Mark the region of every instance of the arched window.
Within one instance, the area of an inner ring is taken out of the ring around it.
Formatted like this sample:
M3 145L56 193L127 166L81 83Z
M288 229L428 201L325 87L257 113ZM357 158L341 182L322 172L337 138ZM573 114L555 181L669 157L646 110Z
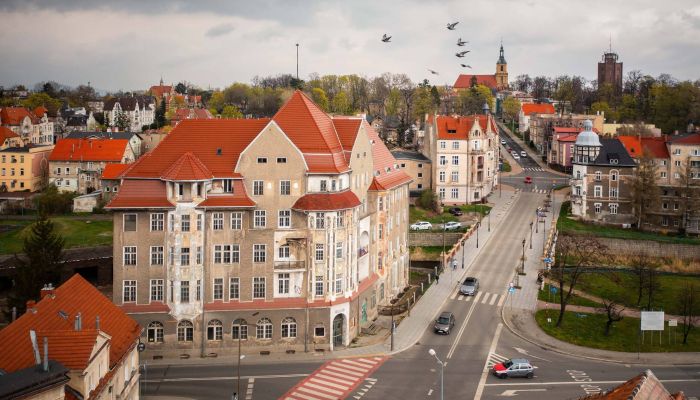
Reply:
M256 335L257 339L272 339L272 328L273 328L271 320L267 318L261 318L256 325Z
M618 180L618 176L619 172L616 170L611 170L610 173L610 181L616 181Z
M247 340L248 334L248 327L247 322L243 319L237 319L233 321L232 330L232 338L236 340L240 339L241 340Z
M223 340L223 323L219 320L215 319L210 321L209 322L207 328L207 340Z
M178 341L189 342L193 341L193 325L191 321L183 320L178 323L177 329L177 333Z
M282 334L282 338L297 338L297 324L295 319L291 317L287 317L282 321L281 330Z
M161 343L164 341L163 336L163 324L159 322L155 321L149 324L147 328L147 338L148 342L154 342Z

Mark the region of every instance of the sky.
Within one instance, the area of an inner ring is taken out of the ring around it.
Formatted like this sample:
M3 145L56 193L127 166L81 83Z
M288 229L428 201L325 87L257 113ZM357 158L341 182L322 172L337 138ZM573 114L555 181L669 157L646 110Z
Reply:
M299 42L299 76L306 80L310 74L356 74L372 78L384 72L406 73L416 82L428 78L432 84L453 84L459 73L493 74L502 39L511 81L519 74L534 76L578 75L595 80L598 63L610 42L624 64L624 73L634 69L655 76L665 72L681 80L700 80L700 3L696 0L408 0L256 0L252 1L74 0L0 0L0 85L7 87L20 83L32 87L36 82L51 80L73 86L89 83L100 90L145 90L163 78L166 83L189 82L203 88L222 88L234 82L250 82L253 77L296 72L296 46ZM458 37L470 42L462 49L471 51L462 59L455 57ZM446 23L459 21L454 31L446 30ZM384 33L393 36L389 44L380 40ZM471 65L472 69L461 68L460 63ZM433 76L427 69L440 72Z

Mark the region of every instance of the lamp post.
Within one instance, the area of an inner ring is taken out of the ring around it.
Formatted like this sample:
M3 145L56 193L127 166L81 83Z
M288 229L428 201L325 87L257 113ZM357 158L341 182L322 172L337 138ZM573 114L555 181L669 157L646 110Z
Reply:
M462 269L466 268L465 267L465 258L466 252L465 245L466 241L464 238L461 243L462 245Z
M524 238L522 241L522 256L521 269L521 273L524 273L524 269L525 253L525 245L526 241Z
M490 232L491 225L490 222L490 212L493 210L489 210L487 211L488 221L488 232Z
M479 248L479 235L480 221L477 222L476 237L476 248Z
M428 353L432 356L435 357L438 363L441 367L440 372L440 400L444 400L444 364L437 356L435 350L431 348Z
M441 266L443 272L445 268L445 230L446 232L444 218L441 218L442 226L442 247Z
M536 220L535 229L535 233L538 233L539 219L540 208L538 207L536 211Z
M533 229L532 231L533 226L533 222L531 220L530 225L530 241L529 248L532 249L532 237Z

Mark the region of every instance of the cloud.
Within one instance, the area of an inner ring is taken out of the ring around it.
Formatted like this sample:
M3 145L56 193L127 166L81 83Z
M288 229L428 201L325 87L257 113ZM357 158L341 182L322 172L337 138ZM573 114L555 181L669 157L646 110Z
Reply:
M229 23L224 23L215 26L209 29L205 34L205 36L209 37L213 37L222 36L227 34L231 32L235 29L233 25Z

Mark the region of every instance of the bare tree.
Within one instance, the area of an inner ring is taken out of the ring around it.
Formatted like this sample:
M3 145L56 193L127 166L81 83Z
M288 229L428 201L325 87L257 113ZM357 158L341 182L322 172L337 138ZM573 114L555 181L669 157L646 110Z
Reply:
M659 264L656 260L646 254L640 253L632 257L630 261L631 272L637 277L637 297L636 306L640 305L645 292L649 292L651 288L652 293L649 297L648 303L650 302L656 287L656 283L655 274Z
M550 272L551 279L555 281L559 290L559 295L560 311L556 325L558 328L562 324L567 305L571 298L574 289L578 283L580 277L589 269L596 266L602 259L605 248L596 238L587 235L575 236L568 236L561 235L556 243L556 255L555 262ZM565 291L567 283L569 288Z
M682 207L681 228L682 233L685 233L688 223L689 218L700 210L700 184L694 176L690 157L687 157L680 172L678 181L679 185L677 192L680 198Z
M642 230L642 225L648 215L655 207L659 201L660 197L660 190L656 180L657 167L651 154L645 149L643 155L639 158L639 162L634 175L631 181L632 191L631 202L637 218L637 228Z
M678 297L678 302L680 307L683 339L683 344L687 344L688 336L695 324L700 323L700 303L697 298L698 291L694 284L687 282L681 290Z
M604 335L608 336L613 323L619 321L623 319L622 312L626 309L622 307L613 300L603 299L603 305L600 309L606 313L607 319L605 327Z

